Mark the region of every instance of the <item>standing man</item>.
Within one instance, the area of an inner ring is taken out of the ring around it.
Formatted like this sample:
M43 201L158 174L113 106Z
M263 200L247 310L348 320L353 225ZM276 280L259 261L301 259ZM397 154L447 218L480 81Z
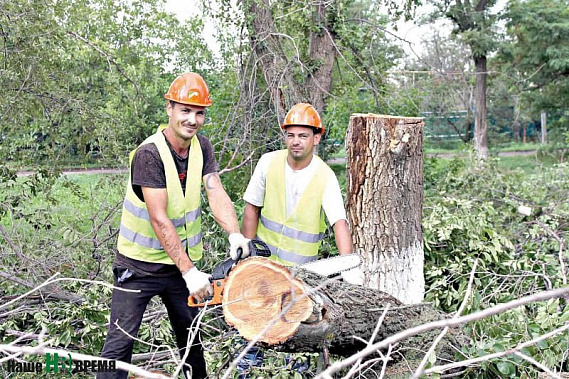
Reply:
M333 227L336 245L340 254L352 254L353 247L340 187L334 172L314 152L325 130L318 112L309 103L299 103L292 107L286 116L281 128L285 133L286 149L267 153L260 158L244 195L245 205L242 227L242 234L248 238L259 238L269 246L272 254L270 258L287 266L292 266L309 262L318 259L318 250L326 230L325 216ZM252 347L238 365L239 378L250 378L250 366L261 366L264 359L264 353L256 347ZM359 268L341 273L344 280L355 284L363 282L363 276ZM292 370L302 373L309 369L307 362L293 364Z
M130 292L114 289L112 297L110 324L102 354L104 358L130 362L134 343L147 305L154 295L160 296L167 310L181 357L187 354L183 371L187 378L205 378L207 374L202 348L197 337L186 352L190 327L199 310L187 306L187 300L190 293L200 302L213 291L207 274L200 271L194 263L202 258L201 205L201 184L203 180L209 204L216 221L229 233L231 255L236 255L237 249L242 247L244 256L248 254L248 241L240 232L234 206L221 183L212 146L207 138L197 134L204 122L206 110L212 103L207 85L199 74L187 73L175 79L164 96L168 100L166 111L169 118L168 125L161 125L156 133L145 140L131 155L130 175L123 205L117 255L113 266L114 286L137 291ZM126 378L128 373L123 370L112 373L99 373L97 378Z
M260 238L270 247L272 254L270 258L288 266L306 263L318 259L318 251L326 229L325 214L334 231L336 245L340 254L349 254L353 252L352 240L348 225L339 183L334 173L314 152L315 146L319 144L324 130L319 114L309 103L299 103L289 110L281 127L285 132L286 149L265 154L260 159L244 195L246 203L241 233L248 238Z

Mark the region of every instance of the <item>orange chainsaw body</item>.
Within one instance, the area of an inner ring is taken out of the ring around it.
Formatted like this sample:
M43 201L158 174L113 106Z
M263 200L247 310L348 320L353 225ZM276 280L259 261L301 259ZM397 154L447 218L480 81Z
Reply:
M193 307L202 307L206 305L206 304L212 306L221 304L222 300L223 290L225 285L226 279L217 279L212 281L213 291L213 296L206 297L205 302L197 302L193 296L188 296L188 306Z

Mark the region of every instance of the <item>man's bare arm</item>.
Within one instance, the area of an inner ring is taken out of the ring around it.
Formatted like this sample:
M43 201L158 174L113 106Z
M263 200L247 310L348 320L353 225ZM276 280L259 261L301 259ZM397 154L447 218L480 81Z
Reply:
M336 245L340 254L348 254L353 253L353 245L351 236L347 221L342 219L336 222L333 227L335 236Z
M205 188L211 210L216 221L228 234L235 233L239 233L239 226L234 206L231 200L223 187L218 173L214 172L206 175L203 178Z
M252 239L255 237L259 219L261 208L246 202L245 208L244 210L243 221L241 230L243 235L247 238Z
M176 229L167 215L167 204L168 198L166 189L158 189L146 187L142 187L143 196L149 213L151 225L167 255L172 259L182 274L194 267L193 263L186 254Z

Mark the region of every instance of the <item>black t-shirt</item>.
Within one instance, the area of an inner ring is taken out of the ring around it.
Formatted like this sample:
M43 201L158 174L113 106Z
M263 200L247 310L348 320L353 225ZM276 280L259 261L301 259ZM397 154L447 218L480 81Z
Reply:
M158 188L166 188L166 178L164 166L159 154L157 147L153 142L139 147L136 152L132 162L131 179L134 192L138 196L141 201L144 201L141 187ZM179 271L175 265L152 263L135 260L118 253L115 260L115 265L127 268L133 271L148 275L159 276L165 276L176 275ZM197 135L201 147L203 158L203 165L201 177L219 170L210 141L205 136ZM173 149L169 142L166 140L169 148L174 160L182 188L185 192L189 152L185 158L181 158Z

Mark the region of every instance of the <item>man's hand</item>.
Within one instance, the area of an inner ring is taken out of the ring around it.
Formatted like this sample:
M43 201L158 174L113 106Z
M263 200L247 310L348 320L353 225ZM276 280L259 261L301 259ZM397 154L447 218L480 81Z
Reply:
M191 296L193 296L198 303L203 302L206 296L213 296L213 288L209 279L210 275L207 274L200 271L195 267L193 267L182 276L185 281Z
M249 251L249 243L250 239L245 238L241 233L231 233L228 238L230 245L230 256L233 260L237 260L249 256L250 252ZM240 247L243 251L239 257L238 250Z

